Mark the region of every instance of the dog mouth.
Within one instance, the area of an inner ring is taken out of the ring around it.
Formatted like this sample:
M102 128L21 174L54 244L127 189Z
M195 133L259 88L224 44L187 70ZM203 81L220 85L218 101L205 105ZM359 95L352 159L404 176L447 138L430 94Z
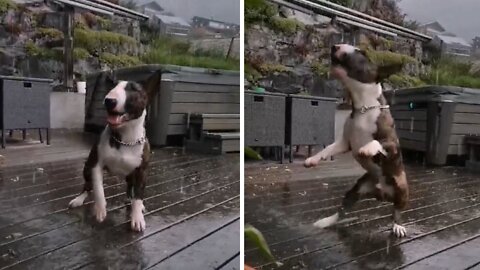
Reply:
M124 112L109 111L108 113L107 111L107 121L108 125L115 128L120 126L127 121L127 114Z

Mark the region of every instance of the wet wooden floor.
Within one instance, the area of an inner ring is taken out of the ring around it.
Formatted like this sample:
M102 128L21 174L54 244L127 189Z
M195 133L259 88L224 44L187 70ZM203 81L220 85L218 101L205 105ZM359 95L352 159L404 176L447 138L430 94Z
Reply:
M107 219L99 225L92 215L92 204L90 200L82 207L71 210L67 209L68 202L78 194L82 187L83 180L81 174L84 158L58 160L45 163L31 163L3 168L0 174L0 269L193 269L239 269L239 196L240 192L239 171L239 155L208 156L185 154L179 149L154 149L154 160L150 166L145 199L147 229L142 233L133 233L129 227L129 203L126 199L124 180L106 175L104 183L107 200ZM6 158L13 157L7 151Z
M480 175L470 173L460 167L427 168L417 165L406 166L411 195L410 205L403 215L408 234L407 238L397 239L390 234L392 204L368 200L357 203L353 210L347 214L347 218L353 218L349 222L324 230L315 228L311 225L318 219L333 214L339 205L345 192L352 187L358 177L358 171L352 160L347 158L326 162L314 169L306 169L299 164L289 165L267 164L246 164L245 211L245 221L262 231L275 257L283 263L283 267L277 267L262 258L257 249L246 242L245 262L260 269L480 269Z

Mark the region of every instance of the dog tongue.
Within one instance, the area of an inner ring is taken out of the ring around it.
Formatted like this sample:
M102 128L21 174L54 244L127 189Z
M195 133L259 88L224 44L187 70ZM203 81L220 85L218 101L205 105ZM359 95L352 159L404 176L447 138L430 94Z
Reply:
M123 116L117 115L108 115L107 118L107 122L112 125L117 125L121 123L121 117Z

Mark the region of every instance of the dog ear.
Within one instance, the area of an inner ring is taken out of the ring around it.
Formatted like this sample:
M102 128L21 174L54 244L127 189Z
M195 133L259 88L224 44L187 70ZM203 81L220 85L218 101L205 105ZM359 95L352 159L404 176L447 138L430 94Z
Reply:
M403 64L392 64L394 65L380 66L377 69L377 79L376 77L377 82L382 82L389 77L394 74L399 73L401 72L403 68Z
M149 103L150 102L151 102L155 96L159 93L162 74L162 70L158 70L151 76L145 81L142 84L143 89L146 91Z

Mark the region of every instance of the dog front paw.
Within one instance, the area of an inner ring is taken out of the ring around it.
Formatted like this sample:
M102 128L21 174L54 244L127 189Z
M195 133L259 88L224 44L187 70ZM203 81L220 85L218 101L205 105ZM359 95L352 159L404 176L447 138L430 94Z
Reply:
M133 231L140 232L144 231L146 227L146 224L143 213L141 212L132 212L131 219L131 228Z
M359 149L359 155L367 156L368 157L372 157L379 153L381 153L385 155L386 153L382 146L377 140L373 140L364 146Z
M327 157L321 156L318 157L314 156L313 157L307 158L304 163L304 166L308 168L313 167L318 165L321 160L323 161L327 160Z
M406 237L407 234L406 229L404 226L399 225L395 223L393 225L392 231L395 236L399 238Z
M97 221L99 222L103 222L105 219L107 214L106 207L106 203L95 203L94 206L94 213Z

